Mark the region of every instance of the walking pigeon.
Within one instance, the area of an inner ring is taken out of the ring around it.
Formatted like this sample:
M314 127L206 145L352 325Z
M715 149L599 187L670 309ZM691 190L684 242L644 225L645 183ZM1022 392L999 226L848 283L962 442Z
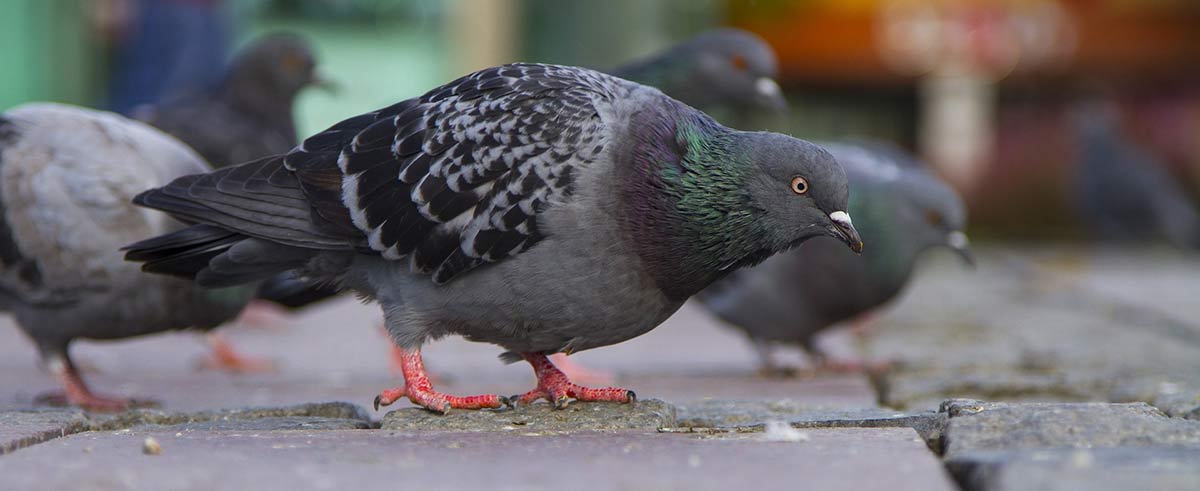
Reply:
M197 154L181 143L144 124L113 114L57 104L39 103L20 106L0 115L0 307L13 314L19 327L34 340L44 361L61 382L68 402L93 410L116 410L126 407L128 401L94 395L81 379L67 351L73 339L116 339L180 328L212 328L236 316L254 289L246 287L207 291L186 280L143 273L122 258L120 247L145 235L167 233L183 227L165 214L137 208L130 201L138 192L150 186L161 185L177 177L210 170Z
M615 68L611 71L613 75L657 88L675 99L706 111L721 108L742 110L752 108L786 111L788 105L775 79L778 65L774 50L758 36L743 30L732 28L723 28L706 32L656 55Z
M754 342L762 359L764 373L780 372L771 358L771 343L799 343L815 360L826 361L813 342L817 333L840 322L856 318L881 306L896 296L906 284L920 255L931 248L946 245L971 261L964 229L966 216L962 200L949 186L926 170L910 166L907 160L894 158L895 150L884 153L856 145L822 143L844 167L851 186L850 210L862 235L872 246L860 256L846 253L833 241L813 240L794 250L768 259L758 266L737 271L700 293L697 298L720 318L745 331Z
M1079 144L1080 159L1075 180L1080 218L1091 233L1101 239L1112 241L1147 240L1165 240L1181 248L1200 249L1200 212L1177 181L1155 157L1122 134L1117 109L1114 104L1090 100L1078 107L1073 115Z
M833 157L816 145L779 134L735 131L653 89L583 68L514 63L475 72L409 100L341 122L308 139L287 155L180 179L137 196L136 202L196 224L188 229L130 245L127 257L150 271L189 276L205 286L229 286L298 268L306 276L339 284L381 304L387 328L404 353L404 388L386 390L376 398L376 407L404 398L431 410L501 407L512 400L494 395L455 397L435 391L425 374L420 348L426 341L452 334L505 347L505 361L527 360L533 367L539 386L514 401L525 404L544 397L560 408L570 400L629 402L634 392L619 388L590 389L572 383L548 361L546 354L580 351L621 342L649 331L678 309L686 299L720 276L820 235L835 236L857 251L863 247L846 211L846 176Z

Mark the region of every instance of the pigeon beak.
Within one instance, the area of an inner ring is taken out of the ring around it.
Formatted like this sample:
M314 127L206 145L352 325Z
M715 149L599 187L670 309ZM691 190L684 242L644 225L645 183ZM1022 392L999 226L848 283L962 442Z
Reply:
M946 239L946 245L958 254L969 267L976 268L976 260L970 246L970 241L964 232L955 230L949 233Z
M830 228L831 233L843 241L857 254L861 254L863 250L863 243L858 233L853 226L850 216L845 211L836 211L828 215L833 224Z
M755 91L762 104L774 110L779 113L784 114L788 112L788 105L780 87L776 81L769 77L760 77L755 82Z

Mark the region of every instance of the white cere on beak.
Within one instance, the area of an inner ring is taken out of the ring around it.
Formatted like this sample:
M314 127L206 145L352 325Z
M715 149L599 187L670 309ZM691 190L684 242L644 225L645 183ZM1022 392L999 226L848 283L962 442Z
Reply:
M775 97L781 93L781 89L777 82L768 77L762 77L756 80L755 85L757 92L764 96Z
M947 245L954 249L964 249L969 246L970 242L966 234L960 231L952 231L947 236Z
M852 225L851 217L844 211L836 211L829 214L829 218L836 224L848 227Z

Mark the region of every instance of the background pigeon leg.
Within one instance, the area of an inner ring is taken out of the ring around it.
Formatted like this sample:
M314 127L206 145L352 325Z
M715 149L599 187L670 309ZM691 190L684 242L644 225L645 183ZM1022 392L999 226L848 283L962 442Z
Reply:
M590 368L574 361L564 353L555 353L549 357L553 364L570 379L582 384L593 385L609 385L615 382L616 378L616 374L612 372Z
M230 342L219 333L211 332L205 336L212 349L211 356L202 361L200 365L201 369L217 369L235 373L271 373L278 370L272 360L251 358L237 352Z
M760 360L759 375L768 378L787 378L794 377L799 375L799 371L794 367L780 365L777 361L774 355L774 350L771 342L760 339L751 339L754 348Z
M617 387L595 388L584 387L571 382L568 377L553 364L544 353L522 353L523 358L532 365L535 374L538 380L538 387L518 397L516 403L527 404L543 398L551 402L555 408L566 408L570 397L580 401L635 402L636 396L634 392L626 389Z
M55 405L75 405L86 410L101 412L117 412L125 410L136 405L132 400L106 397L95 394L89 389L67 354L63 353L49 360L48 366L51 371L59 380L64 390L61 394L55 393L46 394L38 397L39 401Z
M274 303L268 301L255 299L249 302L240 314L235 322L238 325L254 328L283 328L292 316L286 309Z
M410 401L429 410L445 414L452 408L469 409L498 408L511 405L508 399L495 395L481 395L461 397L444 394L434 390L425 370L422 357L419 349L411 350L395 347L400 355L405 382L405 387L385 390L375 398L374 406L377 411L381 406L388 406L406 395Z

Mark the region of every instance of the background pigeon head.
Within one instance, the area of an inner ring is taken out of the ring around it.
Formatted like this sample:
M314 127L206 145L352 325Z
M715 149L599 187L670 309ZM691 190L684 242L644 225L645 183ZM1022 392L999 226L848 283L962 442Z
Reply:
M958 253L968 264L974 264L974 259L969 248L969 242L964 231L967 223L967 215L966 208L960 196L943 181L927 171L914 172L902 179L900 185L903 189L903 205L897 211L899 218L908 225L918 248L923 249L941 246L946 246Z
M777 60L774 52L766 42L756 35L739 29L726 28L705 32L662 53L613 69L614 75L658 88L671 97L703 110L730 109L739 111L749 109L764 109L781 112L788 108L779 86L775 80L778 70Z
M955 251L972 265L974 260L964 231L967 224L967 209L959 194L921 162L895 147L883 145L840 144L824 144L845 168L851 186L850 213L861 221L861 229L868 241L872 241L872 234L884 235L890 243L885 246L893 250L905 249L899 256L912 257L924 250L945 245Z
M328 87L328 83L317 75L315 56L309 42L297 35L283 32L264 35L243 48L232 62L225 85L226 89L250 97L266 100L284 100L290 103L301 90L309 86Z
M752 33L735 29L721 29L701 34L684 45L684 49L691 51L694 57L695 69L694 75L700 84L722 97L732 100L743 106L755 106L780 111L786 110L787 106L779 86L774 79L778 73L777 59L774 52L764 40Z

